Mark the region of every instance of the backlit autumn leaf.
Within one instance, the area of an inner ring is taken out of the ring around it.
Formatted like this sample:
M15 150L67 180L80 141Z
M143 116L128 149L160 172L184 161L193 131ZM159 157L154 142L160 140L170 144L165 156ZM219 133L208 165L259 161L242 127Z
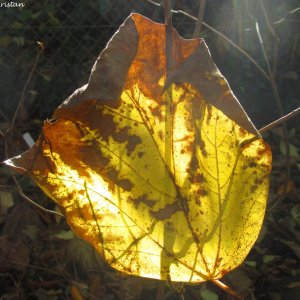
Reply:
M174 281L197 282L219 278L242 263L257 238L264 217L271 165L271 152L230 90L226 81L212 61L208 50L203 39L183 40L174 29L172 35L172 68L166 72L166 48L165 25L155 23L134 13L125 22L111 40L94 65L88 84L75 92L54 112L53 119L45 122L42 132L34 147L27 152L6 162L15 168L26 170L45 192L64 208L67 220L73 231L93 245L108 264L120 271L140 276Z

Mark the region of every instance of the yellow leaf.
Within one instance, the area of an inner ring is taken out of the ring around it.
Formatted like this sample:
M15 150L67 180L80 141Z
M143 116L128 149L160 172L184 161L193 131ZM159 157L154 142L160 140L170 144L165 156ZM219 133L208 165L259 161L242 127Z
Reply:
M265 210L271 166L271 152L230 90L226 81L212 61L204 41L200 39L184 40L173 29L172 36L173 69L166 71L166 53L165 27L134 13L120 28L96 62L88 84L75 92L54 112L53 121L46 121L39 139L32 149L20 156L6 162L14 167L26 169L43 190L64 208L68 222L75 233L92 244L108 264L120 271L140 276L173 281L196 282L219 278L242 263L255 241L261 228Z

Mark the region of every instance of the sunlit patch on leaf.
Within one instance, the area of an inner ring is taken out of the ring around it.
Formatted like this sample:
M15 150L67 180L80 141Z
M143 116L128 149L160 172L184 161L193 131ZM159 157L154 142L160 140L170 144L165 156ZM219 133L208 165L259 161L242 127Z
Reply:
M74 232L94 246L109 265L121 271L139 276L176 281L197 282L219 278L242 263L257 238L263 220L268 190L271 165L271 152L230 90L226 81L212 61L204 41L200 39L184 40L173 29L174 68L166 74L165 27L134 13L125 22L109 43L96 62L88 84L75 92L53 113L54 122L46 121L39 139L31 150L5 163L26 170L45 192L65 209L67 220Z

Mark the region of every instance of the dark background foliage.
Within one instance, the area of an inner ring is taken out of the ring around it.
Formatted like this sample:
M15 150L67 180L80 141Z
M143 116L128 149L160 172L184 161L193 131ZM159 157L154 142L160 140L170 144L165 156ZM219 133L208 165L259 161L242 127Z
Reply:
M0 8L0 161L24 151L28 148L21 135L27 132L35 139L38 135L44 119L49 118L56 107L76 89L87 82L90 70L96 58L119 26L131 12L139 12L158 22L164 21L162 9L144 0L75 0L47 0L42 1L24 0L25 8ZM73 236L63 219L45 213L30 205L16 190L16 183L5 168L0 168L0 299L179 299L182 293L186 299L228 299L226 295L210 284L194 286L182 286L125 276L108 268L87 244ZM283 130L280 126L263 135L272 147L274 163L268 208L261 236L243 265L225 278L230 285L250 299L300 299L300 293L300 228L300 175L300 157L299 116L287 122L290 154L290 173L286 161L286 149ZM247 51L268 74L267 58L271 67L284 114L299 106L299 62L300 48L298 0L211 0L206 3L204 21L226 36L239 47ZM278 118L280 114L274 93L274 88L251 61L219 35L202 25L201 36L205 38L215 62L230 84L234 92L255 124L259 128ZM36 202L50 209L59 209L26 177L17 177L23 192ZM195 22L182 14L173 14L173 25L184 38L192 38ZM43 43L45 47L24 94L24 99L13 127L11 123L39 48L37 41ZM199 0L172 1L173 8L197 16ZM264 55L257 31L256 22L258 24L266 55ZM261 8L262 1L266 12Z

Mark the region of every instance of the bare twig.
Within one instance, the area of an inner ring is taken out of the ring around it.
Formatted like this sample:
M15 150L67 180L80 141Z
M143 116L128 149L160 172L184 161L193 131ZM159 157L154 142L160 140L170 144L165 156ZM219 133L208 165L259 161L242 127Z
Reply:
M300 35L299 32L295 35L294 40L294 41L291 52L290 59L291 62L294 62L295 58L296 57L297 57L296 53L298 46L299 41L300 39L299 40Z
M267 13L264 5L262 1L260 0L259 1L260 5L262 9L266 23L268 28L272 35L274 39L277 39L278 37L276 33L275 32L275 31L272 26Z
M277 61L277 57L273 57L273 72L270 64L267 54L262 37L260 33L259 24L256 18L249 12L248 5L248 1L246 1L247 12L250 17L254 20L256 31L261 47L264 58L267 66L268 72L268 76L270 80L271 86L275 99L280 117L284 116L284 113L281 100L276 82L275 73L276 75ZM286 181L288 185L290 174L290 155L288 131L286 124L283 122L283 135L285 145L286 153L286 164L287 166L286 171L287 177ZM275 40L275 44L278 46L279 40L275 33L275 32L270 22L266 11L262 2L260 2L262 7L266 23L272 35ZM278 55L278 50L275 49L274 55Z
M53 215L57 215L64 218L64 215L58 212L51 210L45 208L38 204L27 196L28 195L25 195L20 186L15 176L13 174L12 176L16 185L16 188L20 196L31 204L36 207L40 210L46 213L53 214Z
M16 185L16 187L6 186L0 185L0 189L5 190L12 192L16 192L23 198L39 209L47 213L59 215L59 216L64 217L63 215L58 212L50 210L47 209L39 205L31 199L26 195L25 195L20 186L15 176L13 174L12 177Z
M166 28L166 64L167 76L168 78L168 74L173 68L173 60L172 31L172 24L171 5L170 0L163 0L164 15Z
M267 67L269 73L269 77L271 75L273 77L270 64L266 50L264 44L264 42L261 35L260 30L259 24L257 20L255 18L255 27L259 42L261 46L263 54Z
M300 114L300 107L299 107L288 114L280 118L269 124L258 130L261 134L282 124L299 114Z
M261 46L264 58L267 66L268 72L268 77L269 81L272 81L272 79L270 76L271 73L272 75L271 68L267 54L265 49L264 42L261 35L260 30L259 24L256 18L250 13L248 5L248 1L246 0L245 5L246 3L246 7L247 15L254 21L256 33L257 33L258 39Z
M247 1L246 2L247 14L248 14L250 18L254 20L257 35L260 43L265 61L267 66L268 72L268 78L271 84L272 88L277 104L280 116L283 116L283 110L282 106L281 101L277 87L275 77L276 69L274 72L274 64L273 67L273 72L266 52L266 50L264 44L264 42L260 32L259 24L257 20L249 11ZM278 38L275 33L270 23L266 12L263 8L265 18L269 28L272 35L276 41L277 44L278 42ZM264 9L264 6L261 2L261 4Z
M170 0L163 0L164 13L165 23L165 24L168 28L172 28L172 21L171 12L172 12Z
M279 48L280 40L277 36L277 38L274 43L273 57L273 61L272 72L273 78L276 78L277 72L278 64Z
M195 38L199 37L201 29L204 16L206 3L206 0L199 0L200 3L199 4L198 19L196 24L195 29L193 36Z
M288 16L293 14L299 11L300 11L300 7L298 7L295 9L287 12L286 16L278 20L273 22L275 24L279 24L283 22Z
M242 54L250 61L251 61L264 77L266 80L270 81L270 79L268 75L260 65L256 62L254 58L244 50L237 45L227 37L223 34L214 28L203 21L202 24L205 27L222 38L241 53ZM181 10L171 10L172 13L176 14L180 14L185 16L195 21L199 20L195 17ZM159 6L160 6L160 3L158 3L152 0L144 0L154 5Z
M39 42L38 41L39 48L33 65L29 75L26 81L22 91L21 96L14 114L13 117L9 131L5 133L0 132L4 139L4 150L6 159L8 159L9 158L8 151L7 136L8 132L12 130L14 126L15 121L21 106L24 100L26 91L38 63L40 57L44 49L44 44ZM65 216L61 214L61 213L47 209L38 204L27 196L22 190L15 175L12 174L12 177L15 183L16 189L20 196L31 204L36 207L40 210L45 212L63 217Z
M273 78L277 78L276 77L278 62L278 56L280 39L279 38L269 19L268 15L262 0L259 0L260 5L262 9L267 26L273 37L274 41L274 48L273 61L272 72Z
M26 200L31 204L36 207L40 210L45 212L48 213L61 216L61 217L65 217L60 213L55 211L49 210L36 203L36 202L31 199L26 195L25 195L20 186L17 179L16 179L15 175L12 174L12 177L15 183L17 192L18 192L21 197ZM4 144L5 156L7 160L9 158L8 153L8 149L7 140L5 137Z
M285 195L283 194L275 196L274 201L273 199L273 203L271 207L268 207L268 212L270 212L275 209L282 200L283 200Z
M29 75L26 81L22 91L21 96L16 109L13 116L10 129L12 129L14 126L15 121L21 107L23 103L25 98L25 94L27 90L27 88L30 82L34 72L36 68L41 55L43 52L44 48L44 44L40 42L37 42L39 46L35 60L32 67Z
M271 23L268 16L267 12L263 3L261 0L259 0L260 5L268 28L273 38L274 42L273 63L271 68L264 45L264 43L260 33L258 21L248 12L248 14L255 22L256 30L260 43L262 47L263 54L266 62L269 74L270 75L271 73L272 77L272 80L275 80L277 71L278 59L279 44L280 40Z
M220 281L218 280L211 280L214 284L223 290L227 293L234 297L234 298L239 300L243 300L243 297L242 297L236 293L236 292L226 285Z
M234 17L236 21L237 26L238 38L237 45L238 43L239 47L243 48L244 44L244 21L245 19L243 15L244 13L243 4L244 6L244 1L232 1L232 3L234 11Z
M0 188L1 190L10 191L15 191L15 188L9 186L1 185L0 184Z

